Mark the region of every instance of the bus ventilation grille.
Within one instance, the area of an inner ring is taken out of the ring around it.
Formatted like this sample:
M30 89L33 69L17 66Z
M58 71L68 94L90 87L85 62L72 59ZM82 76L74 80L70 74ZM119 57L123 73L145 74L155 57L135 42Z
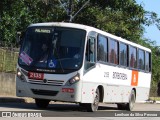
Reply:
M45 80L47 79L41 80L37 80L29 79L29 83L36 84L50 85L57 86L62 86L64 83L64 81L60 80Z
M58 92L58 91L44 90L35 89L31 89L33 93L39 95L52 96L56 96Z

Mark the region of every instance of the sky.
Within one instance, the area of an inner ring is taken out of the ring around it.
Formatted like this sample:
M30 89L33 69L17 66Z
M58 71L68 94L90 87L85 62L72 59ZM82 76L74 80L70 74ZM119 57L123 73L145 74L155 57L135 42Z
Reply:
M158 14L158 18L160 18L160 0L136 0L138 4L141 4L146 11L152 11ZM148 27L146 25L145 28L144 38L148 38L152 40L152 41L156 41L156 45L159 46L160 46L160 30L158 30L158 28L154 25L152 25Z

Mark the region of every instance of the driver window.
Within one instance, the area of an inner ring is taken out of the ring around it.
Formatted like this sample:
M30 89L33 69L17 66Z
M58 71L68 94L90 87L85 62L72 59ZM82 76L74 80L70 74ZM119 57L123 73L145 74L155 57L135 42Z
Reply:
M91 37L89 37L86 48L85 58L86 56L85 61L85 67L86 65L85 69L87 69L95 65L95 38Z

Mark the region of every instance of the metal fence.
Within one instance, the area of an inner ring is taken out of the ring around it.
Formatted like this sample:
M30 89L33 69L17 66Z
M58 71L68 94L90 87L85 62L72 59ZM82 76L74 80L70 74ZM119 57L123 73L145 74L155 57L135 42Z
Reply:
M0 72L15 72L16 71L16 67L18 56L18 49L5 48L1 47L0 48Z

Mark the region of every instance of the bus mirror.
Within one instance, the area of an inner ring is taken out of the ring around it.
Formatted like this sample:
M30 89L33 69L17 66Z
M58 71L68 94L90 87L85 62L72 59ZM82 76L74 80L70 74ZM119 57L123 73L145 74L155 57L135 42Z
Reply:
M16 38L16 42L19 44L21 44L22 40L23 40L24 32L17 32Z
M21 40L21 32L17 32L16 38L16 42L19 44Z

